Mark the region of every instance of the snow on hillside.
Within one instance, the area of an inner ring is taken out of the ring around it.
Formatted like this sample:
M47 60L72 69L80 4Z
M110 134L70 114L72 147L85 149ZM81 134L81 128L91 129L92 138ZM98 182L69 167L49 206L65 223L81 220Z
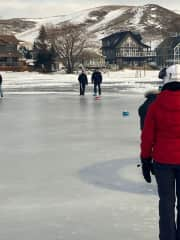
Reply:
M93 25L94 26L89 27L89 31L93 31L94 30L99 29L105 25L109 22L115 19L124 13L127 9L127 7L124 7L121 9L114 10L110 12L105 16L103 20L98 23Z
M128 11L130 10L132 13L132 18L129 22L131 26L138 27L139 30L143 31L144 26L141 24L139 24L146 8L147 7L137 7L123 6L119 6L119 8L117 9L112 8L104 10L102 7L100 7L89 9L78 11L71 14L43 18L27 19L22 19L24 20L37 22L35 27L24 32L16 35L17 38L27 42L31 42L31 44L38 35L39 30L42 25L53 24L55 25L60 23L67 22L67 21L75 24L84 23L89 20L89 21L93 23L88 27L88 31L96 31L97 29L96 35L97 33L97 40L105 36L98 30L101 30L106 27L110 23L119 18ZM99 18L98 13L100 14L104 14L99 21ZM90 14L93 13L92 15Z
M42 18L28 19L28 18L23 20L32 21L36 22L36 27L33 28L21 33L17 34L16 35L17 38L21 40L33 43L35 38L39 35L38 34L39 30L42 25L51 24L58 24L58 23L66 21L70 19L70 16L66 15L59 15L61 16L56 16L52 17Z
M87 19L89 14L92 10L93 9L87 9L89 10L84 10L72 13L72 14L56 16L52 17L41 18L31 19L24 19L28 21L32 21L36 22L36 27L35 27L24 32L16 35L17 38L22 40L25 41L33 42L34 40L38 35L39 30L42 25L52 24L54 25L68 21L75 24L82 23Z
M145 26L141 24L141 20L144 14L144 12L146 8L147 7L142 6L144 7L136 7L133 9L132 10L132 15L134 15L129 22L131 26L131 27L135 27L136 28L141 32L145 31L144 30L144 28Z
M178 14L180 14L180 10L178 9L174 9L173 11Z
M36 23L36 26L22 33L16 34L16 37L21 40L32 43L37 36L41 25L54 24L54 25L63 23L64 22L70 22L76 24L83 23L87 24L88 31L96 33L96 40L100 39L108 34L113 32L119 30L130 27L131 31L138 31L144 35L144 36L153 36L155 38L151 40L156 40L160 37L158 35L157 39L155 36L159 34L159 29L162 29L166 27L163 24L164 15L168 13L171 15L169 17L172 22L174 16L173 12L155 5L149 4L150 5L138 6L122 6L120 5L116 7L110 6L102 7L104 6L78 11L70 14L51 17L30 19L24 19L22 20L33 21Z
M24 20L31 21L35 22L36 26L32 28L16 35L17 39L33 43L35 39L38 35L39 30L42 25L52 24L57 25L66 22L70 22L75 24L84 23L88 31L92 32L96 35L92 40L97 42L97 46L100 42L99 39L105 37L111 33L127 29L141 33L144 41L152 41L154 46L157 46L156 43L160 38L163 39L163 31L167 32L173 30L173 24L166 24L169 23L173 23L174 20L177 19L177 14L170 11L157 5L152 4L148 4L143 6L124 6L120 5L116 6L104 6L83 10L72 13L73 14L62 15L51 17L30 19L22 19ZM164 22L166 16L168 17Z
M91 9L86 9L88 10L84 10L82 11L76 12L70 15L70 19L69 19L71 23L75 24L84 23L89 17L89 13L93 10Z
M135 12L135 14L133 18L132 18L130 22L134 25L138 25L139 24L142 17L144 13L144 8L140 7L136 7L138 8L135 8L135 10L133 9L132 13Z

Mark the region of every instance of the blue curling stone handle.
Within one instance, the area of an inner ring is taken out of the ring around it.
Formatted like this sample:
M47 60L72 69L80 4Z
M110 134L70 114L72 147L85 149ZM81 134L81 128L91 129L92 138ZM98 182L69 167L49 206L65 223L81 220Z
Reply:
M129 116L129 112L127 111L123 111L122 114L124 116Z

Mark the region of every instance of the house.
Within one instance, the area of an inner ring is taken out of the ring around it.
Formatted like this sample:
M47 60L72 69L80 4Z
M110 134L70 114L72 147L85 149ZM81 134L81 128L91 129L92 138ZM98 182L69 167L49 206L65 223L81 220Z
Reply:
M18 41L14 35L0 35L0 68L7 67L15 67L20 65L20 63L19 59L21 56L17 49L19 41Z
M151 51L151 47L142 43L142 39L140 35L140 34L134 32L128 31L120 31L122 32L117 32L106 37L102 39L102 52L105 57L107 65L108 64L115 64L119 66L119 67L126 66L138 66L148 62L154 61L154 60L156 56L156 52L155 51Z
M174 63L180 64L180 35L175 35L177 36L170 36L164 39L159 45L156 49L157 55L157 65L161 67L166 66L168 66Z
M95 49L96 50L90 49L84 49L80 57L80 63L87 69L104 68L105 66L105 58L102 54L102 53L98 51Z

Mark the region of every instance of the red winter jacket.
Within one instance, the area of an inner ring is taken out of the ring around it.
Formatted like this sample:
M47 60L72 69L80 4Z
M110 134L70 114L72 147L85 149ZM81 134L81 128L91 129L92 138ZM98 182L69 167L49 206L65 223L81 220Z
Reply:
M163 90L158 96L157 99L153 102L149 108L147 115L145 119L145 124L142 132L141 139L141 157L144 158L152 157L156 162L167 164L180 164L180 91Z

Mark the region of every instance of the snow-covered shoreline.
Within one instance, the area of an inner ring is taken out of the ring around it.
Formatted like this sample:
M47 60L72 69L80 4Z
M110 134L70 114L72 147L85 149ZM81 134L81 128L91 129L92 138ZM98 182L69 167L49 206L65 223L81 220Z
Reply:
M78 73L74 74L65 74L58 72L49 74L45 74L34 72L1 72L3 79L3 87L4 91L9 92L56 92L79 92L78 79ZM103 92L112 94L117 93L132 92L141 93L147 90L156 88L157 89L161 82L158 78L158 71L153 71L143 70L139 71L135 70L125 70L121 71L114 71L116 72L108 71L103 74L103 85L102 83ZM92 91L91 76L91 72L88 75L88 80L89 84L87 88L87 93Z

